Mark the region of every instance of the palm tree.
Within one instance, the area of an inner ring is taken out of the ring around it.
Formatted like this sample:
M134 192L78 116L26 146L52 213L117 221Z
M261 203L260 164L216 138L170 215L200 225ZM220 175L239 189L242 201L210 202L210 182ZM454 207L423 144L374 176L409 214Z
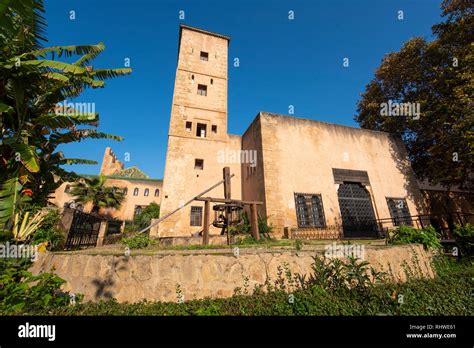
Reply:
M99 213L100 208L112 208L119 209L124 200L124 195L122 191L116 187L104 186L106 179L103 175L96 178L85 178L73 184L70 193L74 197L77 202L84 204L91 202L93 206L92 211L94 213Z
M89 138L121 140L123 138L97 131L99 118L97 113L80 112L69 110L57 111L57 103L77 97L87 88L103 88L107 79L132 73L130 68L108 69L94 69L90 63L105 49L104 44L88 45L42 47L46 40L46 21L43 16L44 10L44 0L0 0L0 136L3 140L0 144L0 230L3 224L11 222L18 205L27 199L36 204L45 205L49 195L63 182L74 180L78 176L60 167L65 164L93 164L97 162L80 159L66 158L57 148L62 144L79 141ZM57 60L63 57L69 58L77 55L78 60L68 63ZM25 190L32 193L27 198L21 193Z

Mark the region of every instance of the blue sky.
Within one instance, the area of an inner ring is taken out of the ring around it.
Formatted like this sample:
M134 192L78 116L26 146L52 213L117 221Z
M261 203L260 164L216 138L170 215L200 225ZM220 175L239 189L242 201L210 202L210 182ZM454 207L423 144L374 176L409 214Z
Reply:
M86 174L98 174L105 146L111 146L121 161L128 152L131 160L125 166L136 165L153 178L161 178L164 171L169 121L176 66L179 24L183 23L230 36L229 63L237 56L241 62L239 68L229 66L228 118L230 134L242 134L259 111L287 114L289 105L293 105L295 116L358 127L353 120L360 95L378 67L384 54L399 50L404 41L416 36L431 39L431 26L441 20L439 7L441 0L302 0L298 1L278 0L269 1L257 0L226 1L212 0L46 0L49 45L94 44L103 41L107 48L94 62L94 68L123 68L125 59L129 57L133 73L129 76L108 80L105 88L88 91L72 102L94 102L101 118L99 131L123 136L125 141L90 140L61 147L67 157L97 160L99 165L67 166L67 169ZM185 21L179 20L179 10L185 10ZM398 10L403 10L404 20L397 20ZM294 10L294 20L287 19L289 10ZM349 57L349 67L343 67L343 60ZM70 20L70 10L75 11L76 19Z

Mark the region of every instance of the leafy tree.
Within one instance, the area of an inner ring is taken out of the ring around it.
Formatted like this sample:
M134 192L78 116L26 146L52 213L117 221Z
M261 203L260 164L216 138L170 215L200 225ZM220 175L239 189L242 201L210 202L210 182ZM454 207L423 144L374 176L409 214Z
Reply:
M93 207L91 212L98 213L101 208L119 208L124 200L124 195L122 191L115 187L105 186L106 177L101 176L97 178L85 178L73 184L71 188L70 194L75 197L75 200L80 203L85 204L92 202Z
M474 109L472 101L474 89L474 4L468 0L444 0L441 5L442 15L447 20L431 27L436 40L429 42L421 38L413 38L406 42L399 52L390 53L385 56L380 67L376 70L375 77L367 86L358 105L358 114L355 118L363 128L390 132L404 141L414 170L420 180L427 180L433 184L440 184L448 188L457 185L462 188L472 190L474 186L474 177L471 172L474 167ZM420 117L383 116L382 105L390 101L397 103L420 103Z
M151 204L146 207L138 214L134 217L134 224L138 226L141 230L142 229L150 225L151 221L151 219L155 219L159 218L160 210L160 206L156 203L152 202Z
M88 113L68 107L58 110L58 103L78 97L86 88L103 88L105 79L129 74L132 69L96 69L90 64L105 48L103 43L91 45L43 47L46 37L46 21L43 16L44 10L43 0L0 0L0 132L1 136L0 149L0 228L11 219L19 203L26 199L40 205L45 205L49 195L63 182L77 179L76 175L65 170L61 166L67 164L95 164L95 161L67 158L57 149L60 145L83 140L88 138L121 140L123 138L97 131L99 118L97 113ZM71 63L56 60L63 57L70 58L77 56L76 60Z

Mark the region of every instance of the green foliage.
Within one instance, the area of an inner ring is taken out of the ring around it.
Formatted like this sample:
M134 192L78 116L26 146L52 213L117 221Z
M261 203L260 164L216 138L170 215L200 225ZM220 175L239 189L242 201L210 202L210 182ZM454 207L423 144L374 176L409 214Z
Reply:
M57 149L61 145L86 139L107 139L120 140L122 138L97 131L99 119L98 114L82 112L68 106L62 111L57 109L58 103L65 101L69 102L89 88L103 88L105 79L129 74L132 69L95 69L91 64L92 60L106 48L102 43L91 45L42 47L46 40L46 21L43 15L45 11L43 0L3 0L0 6L0 109L1 117L0 136L2 140L0 147L0 182L2 186L0 193L0 230L7 224L9 229L21 197L18 187L26 189L33 202L45 206L50 194L64 182L76 179L76 175L63 169L61 165L79 163L96 163L86 160L65 158L63 153ZM68 58L68 62L57 61L62 57Z
M56 275L51 273L42 273L36 276L27 270L28 263L21 264L6 260L1 260L0 287L0 313L4 315L9 314L34 312L39 310L43 311L68 305L69 303L69 294L61 291L60 287L65 281Z
M374 268L370 267L368 261L360 261L356 258L352 257L348 257L346 262L337 258L330 258L315 256L313 266L313 272L307 280L303 277L299 277L302 284L310 287L315 286L328 291L338 291L342 289L357 291L364 291L373 287L373 286L384 282L386 278L386 274L381 272L377 272Z
M267 217L264 217L259 215L258 218L258 223L259 233L263 236L267 238L270 238L269 235L273 230L273 226L268 224L268 220Z
M15 215L16 209L21 199L20 191L23 186L21 185L17 176L11 178L4 181L0 187L0 230L4 228L2 227L8 222L12 223L11 219Z
M472 48L474 40L474 14L472 1L456 0L443 0L441 7L444 21L432 27L434 39L431 43L420 37L412 38L404 44L400 51L386 54L372 81L368 84L358 104L358 112L356 119L363 128L388 132L403 140L414 170L419 178L448 187L457 186L471 190L474 186L474 177L471 172L474 167L474 127L474 109L471 104L474 93L474 52ZM387 104L390 100L397 103L418 103L420 114L415 117L395 116L386 116L381 113L382 104Z
M153 202L152 203L143 209L140 213L135 216L133 222L140 230L150 225L152 219L158 219L160 214L160 207L157 203Z
M300 288L292 292L293 301L289 300L290 293L277 287L267 292L257 287L252 295L239 294L229 298L192 300L183 303L169 302L160 302L118 303L114 300L85 303L67 307L60 307L46 311L42 310L37 314L64 315L149 315L172 316L212 315L231 316L295 316L308 315L335 316L344 315L348 316L401 315L473 315L474 305L471 295L474 273L473 268L462 267L455 272L440 274L436 279L410 279L404 283L394 283L386 282L369 285L365 287L357 285L367 282L363 276L359 283L360 269L365 267L358 262L350 269L355 269L355 275L351 275L349 279L354 279L356 285L352 287L340 286L337 290L322 283L315 283ZM331 274L340 266L328 266L334 268Z
M418 229L408 226L403 225L390 232L387 238L387 243L393 245L416 243L420 243L426 248L437 249L441 249L440 237L436 230L431 226L426 227L422 229Z
M125 199L123 192L117 188L105 185L106 177L101 176L96 178L84 178L73 184L71 188L70 195L75 197L75 201L85 204L92 202L93 207L92 212L98 213L101 208L119 208Z
M469 257L474 256L474 225L468 223L464 226L456 225L455 229L453 234L460 249L461 256L465 257L467 256Z
M47 213L44 217L39 228L32 234L31 243L35 245L46 242L48 242L48 250L54 250L59 249L64 240L64 235L61 231L56 228L61 218L60 210L56 208L48 208ZM24 206L22 210L23 213L27 213L34 214L40 211L42 209L37 205L29 204ZM5 241L9 240L13 237L10 231L5 231L0 239L1 241Z
M41 227L33 236L32 241L32 245L36 245L47 242L48 244L48 250L60 250L64 244L65 240L64 233L59 230L55 228L45 228Z
M243 211L242 213L241 211L241 218L243 221L243 223L241 225L237 226L237 230L238 232L243 234L247 234L251 233L251 225L248 216L247 212Z
M433 257L432 264L435 271L437 275L442 276L449 276L452 274L460 273L467 269L474 270L474 260L471 258L466 258L460 259L447 256L442 254L438 254Z
M144 248L148 246L153 244L153 242L149 237L148 235L142 233L128 238L122 238L121 243L127 246L131 249L137 249Z
M296 239L295 242L295 248L298 252L299 251L302 249L303 244L302 240L298 239Z

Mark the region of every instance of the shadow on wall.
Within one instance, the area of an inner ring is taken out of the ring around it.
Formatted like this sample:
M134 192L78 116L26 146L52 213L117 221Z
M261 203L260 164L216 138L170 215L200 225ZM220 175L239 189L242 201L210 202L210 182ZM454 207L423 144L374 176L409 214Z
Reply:
M121 258L116 260L112 259L111 268L108 275L104 279L96 278L92 280L92 284L96 287L95 294L94 296L96 300L109 299L114 298L114 294L112 290L115 286L114 275L116 271L128 271L128 264L129 258Z
M407 199L411 200L415 205L417 210L417 214L411 213L413 215L423 214L428 212L429 208L423 198L419 188L417 178L413 170L404 144L402 140L395 137L396 136L390 135L390 153L396 164L397 169L404 175L404 188L407 193Z

